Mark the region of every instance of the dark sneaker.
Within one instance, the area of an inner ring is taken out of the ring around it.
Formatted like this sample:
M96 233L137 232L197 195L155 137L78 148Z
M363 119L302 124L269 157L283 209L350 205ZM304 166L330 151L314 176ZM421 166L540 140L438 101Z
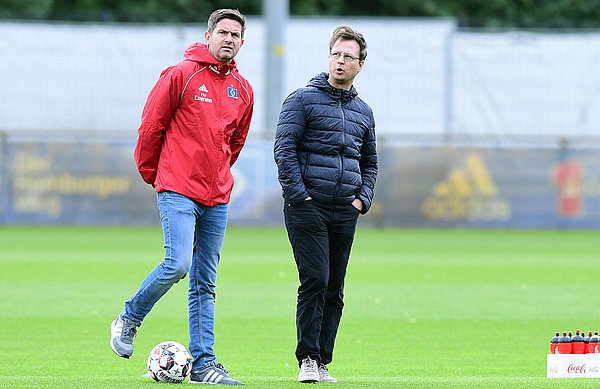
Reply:
M327 366L323 364L320 364L318 370L319 378L320 382L329 382L333 383L338 382L338 380L329 374Z
M228 372L221 363L217 363L197 370L193 370L191 373L189 383L192 384L213 384L236 385L244 385L243 383L234 379L228 375Z
M309 357L307 357L302 360L298 377L298 382L307 383L316 383L320 381L318 369L317 362Z
M123 318L119 315L111 324L111 329L110 348L119 356L125 358L130 358L133 353L133 341L137 331L139 324L126 318Z

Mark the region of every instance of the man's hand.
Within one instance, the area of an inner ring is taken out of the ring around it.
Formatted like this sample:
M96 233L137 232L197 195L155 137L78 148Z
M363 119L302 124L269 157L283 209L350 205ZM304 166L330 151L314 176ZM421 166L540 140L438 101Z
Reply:
M351 204L354 207L359 211L362 211L363 207L363 204L361 200L357 198L355 198Z

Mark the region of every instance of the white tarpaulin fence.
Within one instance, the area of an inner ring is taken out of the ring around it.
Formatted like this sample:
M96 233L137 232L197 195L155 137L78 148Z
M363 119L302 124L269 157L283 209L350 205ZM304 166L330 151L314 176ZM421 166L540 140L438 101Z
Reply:
M533 137L539 139L567 137L573 139L598 135L597 124L600 119L600 33L485 33L456 31L453 20L402 19L292 18L287 26L285 50L285 89L282 96L305 84L316 73L327 70L328 41L334 26L348 24L363 32L369 44L369 54L363 71L357 78L355 84L360 94L375 110L378 136L428 141L464 139L509 142L519 137ZM186 47L192 42L204 40L205 25L82 24L1 22L0 30L0 130L58 130L104 132L120 132L134 136L145 99L162 69L180 60ZM239 68L253 85L256 93L256 108L250 134L271 137L273 129L266 129L265 65L266 61L265 26L262 19L250 18L243 48L238 57Z
M453 111L452 131L457 134L487 135L498 140L508 139L512 136L546 137L555 138L566 137L573 140L600 135L600 33L559 34L555 33L538 34L521 32L491 34L460 32L453 36Z

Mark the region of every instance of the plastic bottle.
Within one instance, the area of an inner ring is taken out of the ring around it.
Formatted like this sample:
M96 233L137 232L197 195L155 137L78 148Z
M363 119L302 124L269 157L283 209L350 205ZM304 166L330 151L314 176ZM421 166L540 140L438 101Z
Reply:
M558 344L560 336L560 332L556 332L554 337L552 339L551 337L550 346L550 352L553 354L557 353Z
M559 338L558 349L557 347L558 353L559 354L571 354L572 349L571 342L571 337L567 336L567 332L563 332L563 336Z
M586 338L585 333L585 331L582 331L583 337L584 335L585 347L585 353L589 353L589 346L592 335L592 331L588 331L588 335Z
M585 347L586 349L584 337L580 335L580 331L577 328L575 336L572 337L572 339L571 343L572 347L571 353L574 354L584 354L585 352Z
M598 331L595 331L593 336L590 337L588 347L588 353L598 353L600 352L599 348L600 344L600 338L598 334Z

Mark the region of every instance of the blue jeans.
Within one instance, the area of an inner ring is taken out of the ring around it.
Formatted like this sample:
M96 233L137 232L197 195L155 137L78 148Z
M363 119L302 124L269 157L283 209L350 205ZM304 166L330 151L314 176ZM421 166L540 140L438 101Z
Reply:
M189 349L193 359L193 370L198 369L215 362L216 358L213 351L214 339L214 316L217 269L223 244L228 214L228 204L221 204L210 207L199 204L182 195L172 192L162 192L157 194L164 236L165 258L144 280L136 293L126 302L122 316L141 324L143 320L155 304L169 289L189 272L188 306L189 310Z

